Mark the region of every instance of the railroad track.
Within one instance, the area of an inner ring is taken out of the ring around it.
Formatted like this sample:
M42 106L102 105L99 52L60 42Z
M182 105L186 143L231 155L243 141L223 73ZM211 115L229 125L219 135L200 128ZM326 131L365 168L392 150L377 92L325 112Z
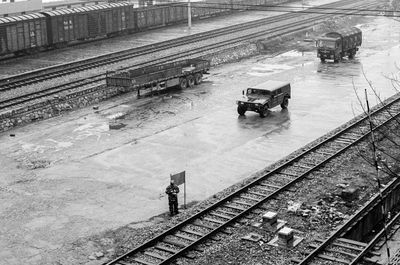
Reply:
M372 251L374 246L385 236L386 231L397 230L400 225L400 213L395 214L387 223L386 230L383 227L378 231L372 234L375 236L368 235L371 239L366 242L351 239L351 231L355 230L360 234L360 230L365 234L365 227L371 229L375 229L376 225L382 225L383 218L381 214L382 204L385 206L385 215L394 209L387 209L388 205L392 207L399 204L399 196L395 195L400 192L400 178L395 178L381 191L382 197L378 194L373 198L361 209L356 213L344 224L337 230L326 240L317 240L317 243L309 246L315 249L306 257L303 260L293 259L294 264L303 265L329 264L330 265L355 265L362 261L374 263L374 261L366 256ZM372 223L368 215L373 215L377 220L377 224Z
M225 48L232 45L238 45L238 43L250 40L258 37L262 37L268 34L270 38L274 38L283 34L288 34L306 29L327 18L325 15L320 15L312 18L305 19L301 22L298 21L290 23L271 29L264 30L259 32L242 36L206 46L195 48L185 53L180 52L175 54L168 55L161 59L150 60L145 63L135 65L136 68L164 63L194 56L198 57L199 54L204 53L210 53L210 51L221 48ZM4 99L0 101L0 110L4 110L30 101L57 94L61 92L69 91L75 89L81 88L84 86L92 86L104 84L106 73L101 73L85 78L72 81L66 84L56 86L49 88L43 89L39 92L27 93L23 95L8 99ZM376 4L375 2L367 3L363 2L362 4L363 8L367 8L369 5L372 6ZM50 75L62 75L63 72L57 70ZM132 67L127 67L119 68L119 70L131 69ZM349 14L356 12L353 10L349 10ZM216 34L218 36L222 33L218 30ZM336 2L334 3L343 5L343 2ZM102 62L92 62L98 65ZM87 63L82 67L88 67ZM210 38L209 34L206 38ZM341 13L341 16L346 14ZM38 78L42 78L39 75Z
M66 75L110 64L156 52L161 50L184 45L200 41L206 40L212 37L216 37L225 35L239 31L261 26L267 24L280 22L295 17L290 13L262 19L238 25L223 28L197 34L166 41L153 44L112 53L81 60L41 69L6 78L0 80L0 92L14 89L23 86ZM332 8L339 5L335 3L322 6L318 8ZM300 16L304 14L298 13L297 16Z
M258 210L260 206L272 200L294 185L318 170L331 160L342 154L351 147L359 143L369 136L369 126L366 116L360 116L354 121L330 136L328 136L320 142L304 150L299 154L273 169L266 174L227 196L214 204L148 241L125 254L111 261L106 265L134 265L139 264L143 265L168 264L178 258L186 256L191 251L197 251L196 247L234 225L237 221ZM398 95L390 99L386 106L381 106L374 110L371 115L374 121L376 130L388 123L400 114L400 98Z

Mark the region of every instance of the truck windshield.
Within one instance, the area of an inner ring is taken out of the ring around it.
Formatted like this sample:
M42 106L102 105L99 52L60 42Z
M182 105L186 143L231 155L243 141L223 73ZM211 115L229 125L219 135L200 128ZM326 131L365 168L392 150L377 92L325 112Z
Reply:
M252 89L248 89L247 92L248 95L270 95L270 91L264 90Z
M317 45L320 48L330 48L334 49L335 47L335 41L323 40L318 40Z

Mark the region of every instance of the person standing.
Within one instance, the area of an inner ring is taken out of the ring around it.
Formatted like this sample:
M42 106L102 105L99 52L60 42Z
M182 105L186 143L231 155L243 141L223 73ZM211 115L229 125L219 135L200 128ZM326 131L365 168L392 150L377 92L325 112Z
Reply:
M172 216L179 213L178 210L178 199L177 195L179 192L179 187L174 184L174 180L171 180L170 185L166 188L166 192L165 192L168 196L170 215L171 216Z

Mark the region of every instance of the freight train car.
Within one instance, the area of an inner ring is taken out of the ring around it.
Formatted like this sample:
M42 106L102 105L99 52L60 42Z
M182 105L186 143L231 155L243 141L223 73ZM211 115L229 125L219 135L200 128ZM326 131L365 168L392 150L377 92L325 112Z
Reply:
M181 22L183 21L187 21L188 15L187 5L177 4L171 4L167 5L164 5L165 9L164 11L166 23L168 25Z
M78 40L82 40L99 37L115 35L130 31L134 31L135 25L132 9L132 6L126 3L110 3L112 4L96 5L71 9L63 9L41 13L47 17L47 35L51 46L59 47L65 45L70 42Z
M0 18L0 55L4 55L12 53L18 54L29 53L37 51L43 47L47 47L48 45L46 21L46 17L39 13L34 13L20 16L8 17L4 17Z
M61 47L73 42L101 37L112 36L124 33L131 33L178 23L185 22L188 17L188 8L186 2L180 2L135 8L130 3L111 3L71 9L63 9L13 17L0 18L0 55L28 53L42 48L55 47ZM196 19L248 9L254 9L256 5L272 5L275 0L222 0L217 3L213 0L206 0L192 3L191 16Z

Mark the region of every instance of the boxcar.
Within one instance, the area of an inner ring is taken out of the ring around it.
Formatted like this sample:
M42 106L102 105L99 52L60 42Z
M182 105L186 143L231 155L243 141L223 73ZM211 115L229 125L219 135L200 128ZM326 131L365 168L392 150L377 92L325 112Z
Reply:
M76 9L61 9L53 11L43 12L41 13L47 16L47 23L49 44L53 46L57 46L62 44L76 40L81 40L86 39L89 37L87 21L87 14L81 12Z
M169 7L161 5L160 6L142 7L134 9L135 16L137 20L137 29L140 31L147 29L159 27L164 26L166 23L165 14L165 10Z
M131 10L132 6L126 3L113 3L109 4L95 5L92 6L69 9L62 9L53 11L43 12L44 15L48 17L47 23L49 30L48 35L51 45L55 45L55 46L77 40L81 40L103 36L114 35L133 30L135 25Z
M2 55L10 53L15 53L15 54L27 52L28 53L32 51L38 50L43 46L47 46L48 44L46 32L46 19L44 15L37 13L24 15L11 17L4 17L0 18L0 54Z
M166 23L169 24L173 24L178 23L184 21L186 21L188 16L187 4L183 3L179 3L177 4L170 4L165 10L165 15Z

